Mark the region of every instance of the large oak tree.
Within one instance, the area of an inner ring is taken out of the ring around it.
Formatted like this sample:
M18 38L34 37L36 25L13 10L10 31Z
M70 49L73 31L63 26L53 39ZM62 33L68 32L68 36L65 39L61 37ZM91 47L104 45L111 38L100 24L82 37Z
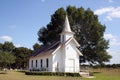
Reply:
M65 18L66 14L67 13L71 27L72 30L75 34L75 36L74 36L81 46L79 48L83 54L84 56L80 58L82 62L89 61L87 62L93 63L97 63L101 64L108 61L112 57L107 53L106 49L110 48L108 46L109 42L106 40L105 40L103 36L104 36L105 29L106 27L99 22L97 14L96 16L93 11L89 8L85 10L83 7L77 8L72 6L68 6L66 9L66 11L64 8L60 8L57 10L55 12L51 17L51 21L48 23L46 27L42 27L38 32L38 39L40 43L43 43L43 45L47 45L45 44L50 43L54 40L60 40L60 34L63 28Z

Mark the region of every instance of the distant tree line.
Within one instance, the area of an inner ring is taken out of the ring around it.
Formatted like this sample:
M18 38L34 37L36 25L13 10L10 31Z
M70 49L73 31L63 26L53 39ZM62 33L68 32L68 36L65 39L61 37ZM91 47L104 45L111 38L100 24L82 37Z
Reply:
M29 49L25 47L15 47L13 43L11 42L3 42L5 43L0 43L0 67L1 69L5 68L20 69L26 69L28 66L28 62L29 56L32 52L33 54L33 51L38 49L39 47L40 49L40 45L37 43L36 42L33 46L33 50Z
M90 68L96 68L94 69L105 68L116 68L114 69L120 68L120 64L101 64L103 65L99 64L95 65L81 64L80 67L81 65L81 69L86 69L86 70Z
M120 64L105 64L101 65L97 65L91 67L95 68L120 68Z

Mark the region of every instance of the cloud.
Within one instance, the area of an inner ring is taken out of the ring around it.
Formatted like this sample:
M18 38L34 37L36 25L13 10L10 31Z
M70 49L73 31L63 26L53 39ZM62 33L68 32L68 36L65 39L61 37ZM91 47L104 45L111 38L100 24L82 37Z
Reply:
M120 18L120 7L116 7L118 8L114 8L114 10L109 13L108 12L107 18L108 20L112 20L112 18Z
M115 46L120 46L120 40L119 42L118 37L111 34L106 34L105 33L104 38L110 41L110 45Z
M100 8L102 9L95 10L95 14L100 15L111 12L114 8L115 7L106 7L104 8Z
M107 21L108 20L112 20L114 18L120 18L120 7L113 7L109 6L111 7L106 7L95 10L94 13L98 15L101 15L105 14L106 16Z
M6 36L0 36L1 41L2 40L11 42L12 41L12 37L8 36L4 35Z
M107 52L112 56L112 60L111 58L110 61L111 64L116 64L114 63L119 64L120 62L120 57L119 59L120 54L120 50L107 50Z

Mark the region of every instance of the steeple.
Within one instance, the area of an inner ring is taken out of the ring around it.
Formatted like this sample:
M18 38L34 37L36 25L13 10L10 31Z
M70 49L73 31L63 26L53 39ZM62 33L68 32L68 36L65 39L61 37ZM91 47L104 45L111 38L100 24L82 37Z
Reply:
M61 34L61 42L65 42L66 41L70 38L73 37L74 33L74 31L73 33L70 27L69 21L67 15L66 16L64 26L63 30Z
M63 32L72 32L70 26L67 15L66 16L64 26Z

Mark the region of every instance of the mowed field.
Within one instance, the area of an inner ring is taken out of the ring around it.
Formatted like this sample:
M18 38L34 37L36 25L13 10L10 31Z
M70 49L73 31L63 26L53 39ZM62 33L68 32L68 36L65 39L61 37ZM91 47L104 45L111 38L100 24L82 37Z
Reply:
M101 68L103 69L92 69L91 72L94 72L94 77L96 78L87 79L89 78L82 78L82 80L120 80L120 68L118 69L111 69L103 68L105 69Z
M4 75L0 70L0 80L120 80L120 69L93 69L90 71L95 73L94 74L95 78L89 78L75 77L71 77L57 76L40 76L26 75L24 73L15 71L7 71L6 75L5 73Z
M39 76L27 75L23 74L25 73L14 71L8 71L7 74L0 74L0 80L81 80L81 77L71 77L57 76Z

